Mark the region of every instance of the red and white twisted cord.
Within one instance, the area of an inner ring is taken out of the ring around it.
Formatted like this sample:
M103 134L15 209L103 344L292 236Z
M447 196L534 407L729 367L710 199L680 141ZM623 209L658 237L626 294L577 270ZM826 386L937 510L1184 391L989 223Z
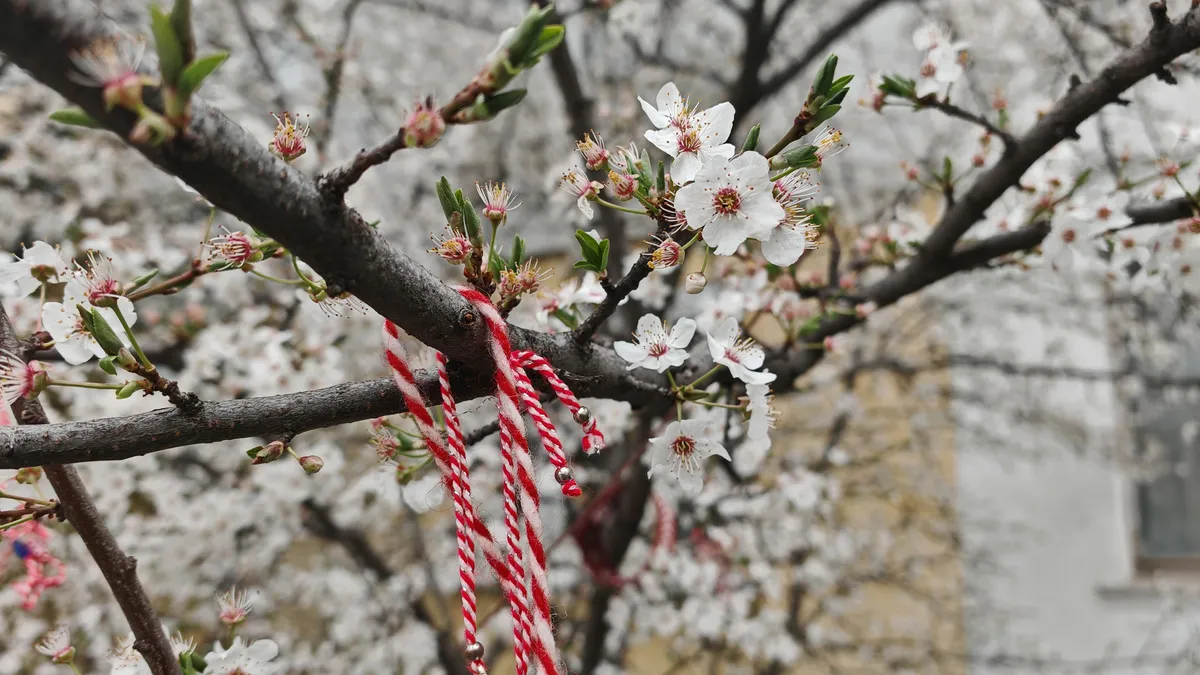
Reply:
M545 379L556 395L580 425L584 433L582 445L584 451L589 454L593 454L605 448L605 440L590 412L584 408L571 390L557 374L545 358L531 351L523 350L513 352L514 365L523 368L531 368Z
M533 650L544 675L559 675L563 672L553 632L544 542L544 531L540 517L540 495L533 479L532 464L519 405L520 399L519 377L511 359L511 348L507 332L507 323L486 295L472 288L459 288L459 293L472 304L484 320L489 333L488 345L494 360L497 403L500 420L501 447L503 458L506 526L509 536L510 571L515 576L525 570L519 546L520 541L517 520L517 502L518 498L525 518L525 530L532 559L528 569L531 581L533 632L530 636Z
M398 328L389 321L384 324L385 359L451 495L455 511L465 638L471 672L486 673L481 646L477 640L477 608L475 592L476 544L499 578L512 612L517 675L528 675L530 658L536 658L542 675L562 675L563 669L553 633L544 532L540 516L540 498L524 426L521 404L528 410L566 496L579 496L582 491L572 477L560 437L540 401L524 368L529 368L542 375L584 431L583 449L591 454L604 447L604 439L593 418L544 358L530 351L511 351L506 323L488 297L472 288L461 288L457 291L477 309L488 327L490 351L496 366L495 379L500 428L507 551L502 553L486 524L476 515L471 497L469 466L444 354L438 354L438 375L447 435L442 439L406 359ZM530 547L528 559L524 556L522 542Z
M464 448L461 462L457 451L452 453L448 451L439 432L434 426L432 417L408 364L397 326L389 321L384 321L384 355L408 410L412 415L441 474L454 503L459 542L460 577L464 587L464 625L474 625L474 608L468 613L467 597L474 598L474 575L464 576L461 568L469 564L463 559L465 539L469 542L471 535L464 535L463 528L469 528L477 536L485 557L499 578L513 614L515 652L519 663L524 663L529 646L525 636L528 623L524 573L512 574L510 565L500 552L486 524L474 515L474 508L469 498L469 480ZM474 658L471 665L476 673L484 673L482 658ZM444 390L448 390L448 379L443 379L440 365L439 376ZM468 637L467 645L469 653L478 643ZM473 551L469 563L473 571ZM455 414L454 424L457 429L457 418Z

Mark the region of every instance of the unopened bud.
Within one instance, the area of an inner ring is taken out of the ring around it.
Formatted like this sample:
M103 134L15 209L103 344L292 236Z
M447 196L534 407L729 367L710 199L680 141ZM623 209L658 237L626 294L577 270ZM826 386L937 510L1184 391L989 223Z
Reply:
M434 105L432 97L428 97L423 101L418 102L405 123L404 132L405 146L411 148L425 148L433 146L441 139L445 132L446 124L440 113Z
M286 444L278 440L270 443L265 446L258 446L247 451L248 456L252 459L252 464L263 464L272 462L280 458L286 449Z
M116 399L124 399L128 398L142 388L141 383L137 381L133 381L128 383L116 391Z
M324 464L322 459L318 456L312 455L298 457L299 464L307 474L316 474L322 469Z
M837 343L834 336L829 336L824 339L823 344L825 350L830 353L836 353L837 349Z
M91 332L93 337L106 354L116 356L124 347L123 343L98 309L92 309L90 313L91 315Z
M138 365L137 359L126 348L122 347L117 353L114 359L121 368L128 371L136 370Z
M879 307L873 300L865 303L860 304L855 307L856 316L861 319L864 319L874 312Z
M43 475L43 471L41 467L25 467L17 470L15 475L15 479L18 483L30 485L38 483Z
M689 294L698 294L703 291L707 284L707 280L704 274L699 272L688 274L685 280L685 291Z

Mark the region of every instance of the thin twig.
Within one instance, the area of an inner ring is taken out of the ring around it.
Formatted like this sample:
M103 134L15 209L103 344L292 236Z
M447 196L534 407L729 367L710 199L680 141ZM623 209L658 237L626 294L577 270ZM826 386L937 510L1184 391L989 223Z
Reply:
M70 465L46 465L45 474L62 506L62 514L72 525L90 552L110 587L135 636L134 647L144 656L154 675L178 675L181 671L172 648L151 603L136 574L136 559L125 555L104 522L77 471ZM17 399L11 407L19 424L32 425L49 425L48 419L38 400ZM19 349L19 342L5 311L0 304L0 347L12 351Z
M940 111L948 116L970 122L981 127L991 134L1001 139L1005 147L1004 154L1009 155L1016 151L1016 139L1012 134L996 126L983 116L968 111L946 101L938 100L935 96L926 99L922 99L917 102L918 108L928 108Z
M273 99L273 104L281 114L287 110L286 103L282 94L282 89L272 67L267 59L259 41L257 30L252 26L244 6L244 0L229 0L245 35L248 44L265 79L272 87L274 92Z

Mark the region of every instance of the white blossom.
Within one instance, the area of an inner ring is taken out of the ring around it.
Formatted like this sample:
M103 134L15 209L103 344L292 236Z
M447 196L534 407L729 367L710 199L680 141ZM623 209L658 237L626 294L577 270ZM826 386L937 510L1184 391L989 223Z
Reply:
M88 300L89 290L83 279L77 275L66 283L63 302L46 302L42 308L42 322L45 329L53 337L55 346L66 362L73 365L85 363L93 357L102 358L106 353L84 325L77 307L82 306L85 311L97 310L127 348L130 344L129 339L122 328L115 311L110 307L95 308ZM136 322L137 316L132 302L123 295L116 298L116 307L132 327Z
M657 109L639 97L641 106L657 129L646 131L645 138L674 159L670 171L672 179L677 184L687 183L695 178L702 165L716 158L730 159L735 151L734 146L726 142L732 130L735 113L733 106L726 101L703 111L694 110L681 96L673 82L669 82L660 89L657 98Z
M730 458L726 450L718 443L708 438L711 424L705 420L695 420L674 421L668 424L662 436L650 439L652 468L647 473L652 476L658 471L666 471L672 474L679 482L682 489L689 492L699 492L703 486L703 460L712 455L721 457L728 461Z
M715 159L702 167L694 182L680 188L675 197L675 208L684 214L689 228L703 230L704 239L717 255L732 255L747 238L765 238L786 216L784 209L773 197L773 186L769 179L769 167L766 158L756 152L747 152L731 160Z
M279 654L279 649L274 641L267 639L257 640L251 644L245 644L240 637L235 637L229 649L223 649L219 642L214 644L214 651L209 652L205 657L207 665L204 675L272 675L280 670L281 666L269 663Z
M686 362L688 355L687 348L691 341L696 329L696 322L689 318L682 318L672 327L669 334L660 318L652 314L646 314L639 319L634 336L636 342L616 341L613 346L619 356L630 363L629 370L639 367L655 370L660 373L672 367L677 367Z
M768 384L776 379L776 375L767 371L758 371L765 361L765 355L762 349L750 339L739 340L740 330L736 319L731 316L722 320L715 329L706 335L711 355L715 363L726 366L734 377L748 384Z
M36 241L32 247L26 248L19 259L0 263L0 290L9 290L17 297L25 297L37 290L44 281L56 280L67 275L69 267L61 258L57 249L42 241Z
M817 190L808 171L797 171L775 182L772 191L773 198L783 209L784 215L765 237L758 237L762 242L763 257L770 263L780 266L788 266L794 264L806 251L816 247L816 230L810 223L811 218L805 209L805 204Z
M747 409L750 415L747 431L747 438L754 440L769 440L768 430L774 427L777 413L772 406L772 398L769 387L765 384L747 384L746 388L748 400Z

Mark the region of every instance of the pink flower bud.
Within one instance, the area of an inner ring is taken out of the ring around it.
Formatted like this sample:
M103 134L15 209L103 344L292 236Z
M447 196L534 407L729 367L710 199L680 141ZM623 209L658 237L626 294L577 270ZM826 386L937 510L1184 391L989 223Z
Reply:
M445 132L446 124L440 113L434 106L432 97L428 97L423 101L418 102L405 123L404 131L405 146L411 148L425 148L433 146L441 139Z
M322 469L324 464L322 459L318 456L312 455L306 455L299 458L299 464L307 474L316 474Z
M855 312L859 319L865 319L877 309L878 305L873 301L868 302L856 305Z
M829 353L836 353L838 345L835 336L829 336L824 339L823 344L825 350Z

